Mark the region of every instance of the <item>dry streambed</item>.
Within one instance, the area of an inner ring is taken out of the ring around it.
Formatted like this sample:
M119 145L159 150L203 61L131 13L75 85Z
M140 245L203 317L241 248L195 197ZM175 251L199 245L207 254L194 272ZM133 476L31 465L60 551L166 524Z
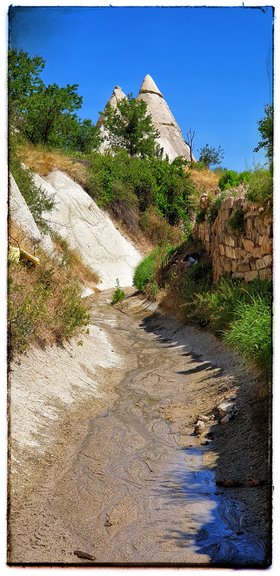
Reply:
M60 416L56 426L39 427L43 434L37 438L42 454L35 462L29 447L23 440L20 453L16 437L15 458L12 469L10 520L10 563L114 564L141 565L153 564L206 565L268 565L270 552L269 502L270 498L268 457L269 447L269 406L265 395L260 397L260 382L246 371L243 365L212 336L188 327L183 327L156 312L137 295L130 294L119 308L109 307L110 293L104 292L93 298L92 323L103 335L104 357L111 358L109 366L100 366L91 374L98 339L86 340L85 347L81 347L75 362L89 379L82 390L74 388L80 373L73 371L69 382L74 400L62 405L60 395L53 389L52 408ZM25 430L40 415L25 412ZM14 430L17 430L16 406L12 402L11 411L14 416ZM66 381L62 372L57 378L57 390ZM58 369L58 360L50 363L50 370ZM31 362L36 371L36 353ZM45 411L50 408L45 396ZM47 429L51 435L47 443Z

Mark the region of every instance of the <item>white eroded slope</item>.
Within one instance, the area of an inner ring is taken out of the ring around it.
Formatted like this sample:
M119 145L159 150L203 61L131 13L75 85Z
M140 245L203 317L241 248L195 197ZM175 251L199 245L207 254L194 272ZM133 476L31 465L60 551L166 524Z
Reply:
M28 206L19 189L12 175L10 175L9 185L9 211L11 219L21 228L30 239L34 245L41 245L46 252L51 255L53 252L53 245L49 234L42 234L39 229Z
M115 227L107 214L101 210L85 191L65 174L57 170L52 172L45 179L35 174L34 178L37 185L45 189L47 193L54 196L55 209L47 215L47 219L52 229L65 239L70 247L77 250L86 264L96 272L100 278L99 289L106 289L115 287L117 278L121 286L132 286L134 269L141 259L141 255L129 241L125 239Z

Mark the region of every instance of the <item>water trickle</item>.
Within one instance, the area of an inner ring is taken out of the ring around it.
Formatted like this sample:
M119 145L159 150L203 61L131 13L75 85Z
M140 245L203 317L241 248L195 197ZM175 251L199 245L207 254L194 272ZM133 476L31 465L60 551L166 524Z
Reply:
M215 469L204 464L203 459L204 451L196 446L183 450L184 456L185 469L179 469L177 476L181 476L181 490L192 512L192 519L198 529L194 538L198 553L209 555L211 563L226 565L243 565L262 564L265 558L265 547L262 542L243 528L243 520L246 514L246 510L238 500L227 496L224 489L217 489L215 481Z

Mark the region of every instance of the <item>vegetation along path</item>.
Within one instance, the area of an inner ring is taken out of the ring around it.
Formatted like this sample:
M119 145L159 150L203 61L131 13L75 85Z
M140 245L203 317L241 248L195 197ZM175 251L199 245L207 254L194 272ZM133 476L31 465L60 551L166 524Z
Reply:
M264 417L266 401L261 395L261 383L247 371L243 364L213 336L193 328L180 325L161 314L131 289L126 291L126 299L114 307L109 305L112 291L105 291L93 297L92 322L105 332L113 348L123 359L120 382L108 368L106 405L89 396L68 415L68 432L64 439L62 424L57 441L58 457L53 461L36 460L36 483L31 479L23 494L15 490L11 495L10 520L10 563L110 564L247 565L267 565L270 553L269 512L268 424ZM225 401L234 402L234 416L222 425L217 406Z

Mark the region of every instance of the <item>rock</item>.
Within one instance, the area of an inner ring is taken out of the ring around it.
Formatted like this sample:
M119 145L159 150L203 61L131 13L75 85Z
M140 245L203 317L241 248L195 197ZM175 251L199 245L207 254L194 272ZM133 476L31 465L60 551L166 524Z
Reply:
M219 415L220 418L223 418L228 415L233 413L234 407L234 403L229 401L230 402L224 402L218 405L217 408Z
M227 423L232 419L233 415L233 413L229 413L231 414L228 414L225 416L220 420L221 424L223 424Z
M206 421L207 423L210 419L211 418L205 415L198 415L197 420L197 421L201 421L206 423Z
M68 243L70 249L78 251L84 263L97 273L100 278L99 289L115 288L117 279L121 286L132 286L134 270L141 259L141 255L130 242L120 234L107 214L99 208L82 187L61 171L53 170L46 179L35 174L35 183L48 193L54 195L55 207L48 216L49 226Z
M257 270L253 270L249 272L245 272L244 275L245 282L250 282L259 277L258 272Z
M162 152L164 158L168 155L169 161L173 161L176 157L181 156L189 160L191 159L190 149L183 138L181 130L159 89L150 75L148 73L145 77L141 86L137 100L143 100L147 106L147 112L152 118L152 123L159 132L159 136L157 141Z
M195 425L194 430L194 434L197 436L201 435L205 429L206 428L206 424L202 420L198 420Z
M52 255L54 251L53 245L49 234L43 235L40 231L26 202L21 193L12 175L10 175L10 182L9 197L10 203L9 210L11 218L20 228L33 243L35 246L39 245L44 249L47 254Z
M97 559L93 556L85 552L79 550L75 550L73 554L80 558L89 560L93 561Z
M90 296L95 293L94 292L91 288L90 288L86 286L84 286L81 293L81 298L85 298Z

